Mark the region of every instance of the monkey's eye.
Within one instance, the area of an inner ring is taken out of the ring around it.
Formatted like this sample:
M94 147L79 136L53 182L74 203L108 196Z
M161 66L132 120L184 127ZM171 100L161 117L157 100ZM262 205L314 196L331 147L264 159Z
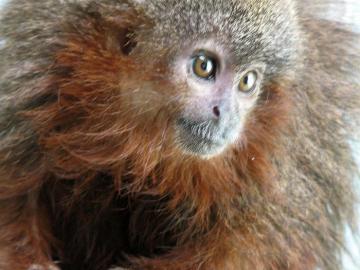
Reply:
M193 73L198 77L202 79L211 80L215 79L216 72L217 68L217 64L216 60L206 55L202 54L193 57L192 64Z
M250 71L246 73L241 79L238 87L241 92L248 93L252 92L255 88L258 77L257 73L254 71Z

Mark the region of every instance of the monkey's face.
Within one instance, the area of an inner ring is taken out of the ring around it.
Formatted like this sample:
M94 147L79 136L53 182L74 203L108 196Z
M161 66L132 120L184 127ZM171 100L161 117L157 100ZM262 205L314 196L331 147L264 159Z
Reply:
M170 115L171 144L187 154L209 158L221 153L240 139L249 115L254 109L261 93L266 63L257 61L241 65L237 64L233 54L223 42L223 40L211 37L200 40L190 40L181 44L182 49L177 46L173 47L163 55L159 51L153 54L159 57L150 65L155 73L152 77L156 79L145 86L140 95L132 98L137 101L131 104L143 106L138 101L143 101L146 107L151 106L152 115L157 115L157 110ZM140 45L135 51L133 57L138 52L139 62L151 63L152 60L142 54ZM165 86L161 86L161 80L166 81ZM146 49L152 48L147 43ZM157 64L163 68L156 69ZM147 96L146 92L152 94Z
M240 137L247 116L254 107L260 92L262 79L265 66L261 63L256 63L239 68L234 62L229 52L214 40L207 40L203 42L199 42L187 45L186 49L175 57L173 64L173 80L183 89L182 108L175 119L176 141L183 150L189 153L206 157L215 155L222 152L225 148L233 144Z
M247 1L172 1L140 1L140 7L153 20L154 26L149 30L138 33L139 39L138 51L145 52L145 62L151 62L150 55L166 66L161 76L166 77L171 84L165 92L173 107L171 124L175 134L172 139L181 151L206 158L219 154L229 147L242 140L246 124L265 92L264 87L275 75L279 76L295 55L293 46L295 22L290 20L284 23L294 10L289 5L287 10L278 3L268 4L245 0ZM279 19L279 12L284 12Z

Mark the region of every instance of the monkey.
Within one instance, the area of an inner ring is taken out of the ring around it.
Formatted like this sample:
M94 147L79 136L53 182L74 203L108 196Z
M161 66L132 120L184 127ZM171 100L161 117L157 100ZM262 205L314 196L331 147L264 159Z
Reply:
M0 51L0 270L46 269L79 270L107 270L112 268L134 270L283 270L342 269L339 253L344 250L343 227L352 223L355 216L353 182L358 172L348 141L359 139L360 91L360 48L355 44L359 36L344 25L319 18L318 11L333 4L331 0L146 0L36 0L9 0L0 16L0 36L4 41ZM338 1L334 7L341 8L343 4Z

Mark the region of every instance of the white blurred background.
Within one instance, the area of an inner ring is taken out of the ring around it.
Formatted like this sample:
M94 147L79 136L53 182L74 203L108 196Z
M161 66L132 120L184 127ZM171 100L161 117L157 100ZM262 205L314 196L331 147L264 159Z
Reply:
M339 9L335 7L330 5L328 10L322 10L325 19L336 20L347 24L351 27L356 31L360 33L360 0L343 0L348 3L344 10ZM347 243L348 249L353 256L349 256L346 254L343 255L344 266L344 270L360 270L360 237L356 236L351 233L350 229L346 229ZM356 157L360 168L360 143L357 144L353 143L354 154ZM357 181L357 189L360 199L360 181ZM0 8L4 5L7 0L0 0ZM359 229L360 227L360 206L358 207L359 223ZM0 47L2 41L0 37ZM28 0L31 1L37 1L35 0ZM337 1L343 1L341 0L334 0ZM360 45L360 39L359 41L359 47Z

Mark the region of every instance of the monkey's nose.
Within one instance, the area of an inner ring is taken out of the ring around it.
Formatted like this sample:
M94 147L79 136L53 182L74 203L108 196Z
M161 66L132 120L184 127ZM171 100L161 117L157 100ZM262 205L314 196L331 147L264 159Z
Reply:
M213 109L213 113L217 119L218 118L220 117L220 110L218 106L215 106Z

